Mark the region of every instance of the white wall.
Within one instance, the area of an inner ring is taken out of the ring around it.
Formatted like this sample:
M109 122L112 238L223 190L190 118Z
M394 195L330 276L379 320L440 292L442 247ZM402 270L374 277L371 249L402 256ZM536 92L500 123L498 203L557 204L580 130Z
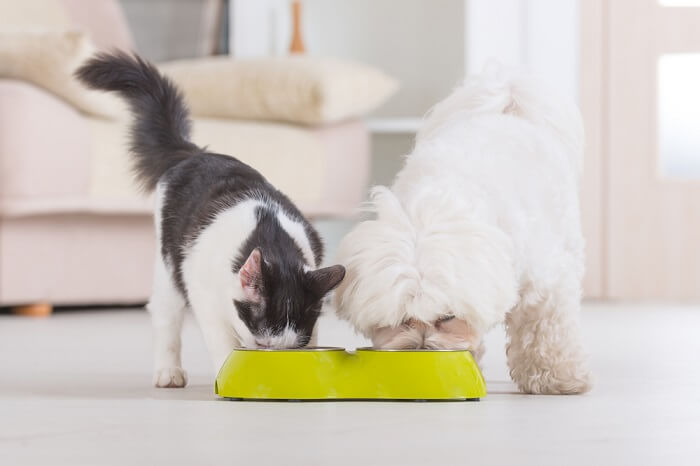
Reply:
M230 17L229 50L232 55L240 58L282 55L287 53L291 31L290 0L230 0Z
M401 86L399 92L374 116L408 117L421 116L437 101L444 97L461 81L464 69L464 11L465 5L463 0L441 0L435 1L415 0L306 0L304 4L305 10L305 33L309 53L316 55L336 55L368 63L381 69L400 80Z
M548 82L559 90L575 97L579 96L579 0L467 0L466 19L466 53L467 73L479 72L488 58L493 57L505 64L525 67Z

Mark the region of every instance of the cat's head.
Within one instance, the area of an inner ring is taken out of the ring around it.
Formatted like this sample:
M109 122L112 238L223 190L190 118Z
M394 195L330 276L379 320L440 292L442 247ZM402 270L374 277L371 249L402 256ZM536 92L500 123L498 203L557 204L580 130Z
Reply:
M260 249L256 248L251 253L236 275L240 284L241 294L240 299L233 299L238 317L246 328L237 330L244 346L255 348L296 348L306 346L309 342L317 320L320 314L324 296L340 284L345 275L345 268L339 265L313 270L300 266L281 265L266 259Z

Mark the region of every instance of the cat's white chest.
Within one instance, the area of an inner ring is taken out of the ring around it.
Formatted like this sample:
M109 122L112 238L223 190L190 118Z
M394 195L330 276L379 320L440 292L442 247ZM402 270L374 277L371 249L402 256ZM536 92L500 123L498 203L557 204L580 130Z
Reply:
M236 281L232 267L242 245L257 226L256 209L261 205L260 201L251 199L240 203L219 213L213 221L202 230L194 241L186 246L185 257L182 263L182 276L188 299L192 307L198 310L198 320L210 313L215 313L217 318L225 317L227 321L233 320L235 312L233 300L240 299L241 291L240 286Z

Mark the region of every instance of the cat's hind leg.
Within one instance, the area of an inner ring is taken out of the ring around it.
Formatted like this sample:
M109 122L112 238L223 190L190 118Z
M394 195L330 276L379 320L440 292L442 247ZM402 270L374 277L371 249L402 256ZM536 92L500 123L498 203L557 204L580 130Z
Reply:
M151 315L153 328L154 356L154 366L153 385L157 387L184 387L187 383L187 373L182 369L181 356L181 333L186 301L175 285L171 274L161 256L157 254L154 271L153 291L147 307Z

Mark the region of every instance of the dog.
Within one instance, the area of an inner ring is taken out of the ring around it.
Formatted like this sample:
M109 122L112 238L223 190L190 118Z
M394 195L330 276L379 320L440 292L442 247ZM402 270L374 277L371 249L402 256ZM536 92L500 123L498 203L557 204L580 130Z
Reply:
M483 336L496 324L505 323L508 340L506 351L511 376L522 392L544 394L570 394L586 392L591 386L591 376L581 343L578 321L584 258L577 186L583 159L583 127L579 110L574 103L531 76L490 63L481 75L471 77L428 113L417 135L415 146L391 187L374 187L368 207L375 218L359 223L340 243L338 258L347 272L334 297L339 317L350 322L358 331L372 340L374 347L401 349L418 348L471 350L478 360L483 352Z

